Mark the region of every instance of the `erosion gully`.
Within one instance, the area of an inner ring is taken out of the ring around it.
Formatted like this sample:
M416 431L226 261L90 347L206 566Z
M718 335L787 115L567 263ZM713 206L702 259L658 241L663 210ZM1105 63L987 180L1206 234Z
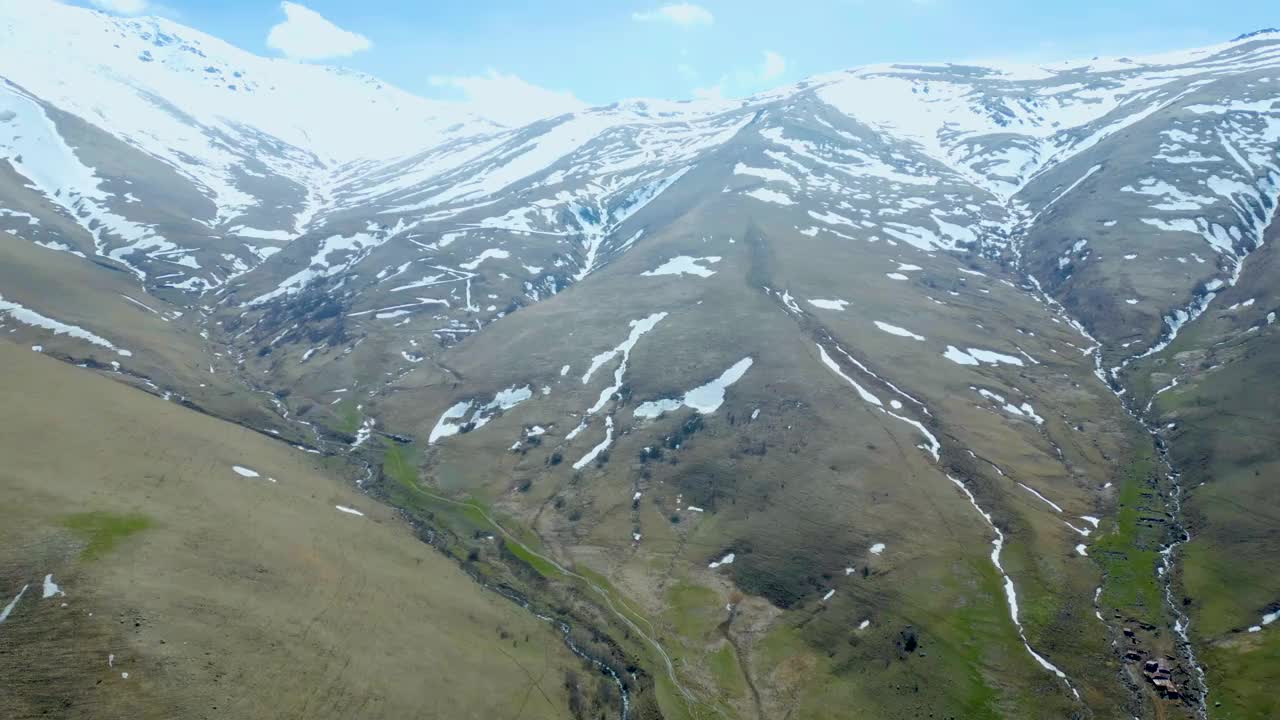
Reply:
M1176 598L1174 580L1178 548L1192 539L1183 522L1181 474L1176 469L1169 455L1169 446L1147 415L1152 403L1143 408L1135 406L1136 400L1119 380L1120 371L1134 361L1164 349L1173 338L1165 337L1145 352L1128 357L1109 370L1104 370L1103 355L1105 348L1082 324L1068 313L1065 307L1041 288L1040 283L1029 273L1026 280L1035 288L1039 300L1048 305L1094 346L1090 350L1095 362L1094 374L1116 397L1125 411L1150 437L1169 489L1167 493L1162 493L1171 522L1168 529L1171 537L1160 550L1161 562L1159 573L1168 615L1173 621L1172 628L1177 638L1176 646L1181 661L1190 668L1195 681L1194 709L1200 720L1207 720L1208 695L1209 690L1205 671L1199 662L1189 635L1190 619Z

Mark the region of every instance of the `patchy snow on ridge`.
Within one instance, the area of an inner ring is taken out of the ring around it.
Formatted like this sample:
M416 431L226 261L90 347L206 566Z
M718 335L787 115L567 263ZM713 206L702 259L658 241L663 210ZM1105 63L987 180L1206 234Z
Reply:
M729 552L720 559L716 561L712 561L708 566L710 569L714 569L734 563L735 558L735 553Z
M848 301L837 299L809 299L807 302L817 308L836 311L843 311L850 304Z
M482 428L499 413L507 411L532 398L534 393L530 385L521 387L514 386L497 392L489 402L482 405L476 405L477 401L473 400L461 401L447 409L438 420L429 436L428 444L434 444L440 439L458 434L468 425L472 429ZM464 419L473 406L477 407L467 422L455 422Z
M132 357L131 351L118 348L106 339L80 327L60 322L14 302L6 300L0 295L0 316L7 315L17 321L26 325L50 331L55 335L65 335L79 339L112 351L122 357Z
M877 328L889 334L901 337L905 337L924 342L926 338L903 328L879 321L873 321Z
M797 203L789 196L783 193L765 188L759 188L743 193L745 195L766 203L789 206Z
M698 263L714 264L720 262L722 258L718 256L696 257L682 255L674 257L658 267L641 273L642 276L680 275L687 274L705 278L715 275L715 271Z
M633 413L635 417L651 419L683 407L688 407L701 414L714 413L723 404L727 388L739 381L753 363L751 357L742 359L726 370L717 378L706 384L690 390L680 399L668 399L646 402L637 407Z
M969 348L966 352L948 344L944 357L958 364L963 365L977 366L984 363L993 365L1004 364L1019 366L1024 366L1024 361L1020 358L977 348Z
M471 261L459 264L459 267L465 270L474 271L487 259L507 259L511 256L508 251L500 249L491 248L485 250L478 256Z

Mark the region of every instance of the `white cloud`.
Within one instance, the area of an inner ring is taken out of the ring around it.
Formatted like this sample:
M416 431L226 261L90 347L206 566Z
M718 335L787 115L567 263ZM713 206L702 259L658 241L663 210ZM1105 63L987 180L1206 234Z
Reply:
M91 4L105 11L126 15L137 15L146 11L149 4L147 0L90 0Z
M646 22L656 21L669 22L684 27L691 27L697 25L711 25L714 21L714 17L711 12L700 6L689 3L677 3L665 5L650 11L633 13L632 18L637 21Z
M722 76L718 82L713 86L694 88L693 93L694 98L702 100L725 100L725 90L728 80L728 76Z
M760 90L783 75L787 69L787 62L784 56L774 51L764 51L762 63L754 68L743 67L722 75L714 85L700 87L696 86L692 89L692 96L697 99L708 100L722 100L741 96ZM687 81L696 82L698 75L693 69L686 65L678 65L677 70Z
M771 81L781 76L786 71L786 61L784 57L778 53L773 51L766 51L761 71L761 79L765 81Z
M532 84L513 74L502 74L493 69L482 75L453 77L430 77L431 84L440 87L450 87L461 90L471 111L481 116L511 127L524 125L537 120L583 109L588 106L568 91L555 91Z
M328 58L348 56L370 48L372 44L367 37L340 28L316 12L300 4L286 1L280 4L286 16L285 20L271 28L267 40L268 47L278 50L289 58L301 60L319 60Z

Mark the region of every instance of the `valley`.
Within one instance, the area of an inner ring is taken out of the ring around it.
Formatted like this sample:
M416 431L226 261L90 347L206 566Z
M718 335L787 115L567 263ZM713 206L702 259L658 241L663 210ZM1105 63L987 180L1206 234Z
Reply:
M1270 30L1179 53L1033 65L881 65L822 75L742 99L634 100L510 126L414 96L354 71L256 56L168 19L117 17L41 0L0 12L0 393L11 413L0 429L6 504L0 532L0 706L4 717L619 717L636 720L726 718L1269 718L1278 710L1269 688L1280 667L1275 428L1280 160L1280 34ZM53 17L61 31L52 50L38 40ZM307 129L282 119L285 109L314 119Z

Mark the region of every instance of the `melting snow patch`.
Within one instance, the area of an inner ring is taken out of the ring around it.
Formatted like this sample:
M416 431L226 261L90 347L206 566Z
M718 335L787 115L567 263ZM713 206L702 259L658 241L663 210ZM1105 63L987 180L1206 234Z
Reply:
M886 548L885 543L876 543L870 547L869 551L871 554L878 555L882 554Z
M835 594L835 590L831 589L823 596L822 601L824 603L830 600Z
M826 366L851 385L859 395L863 401L867 402L880 408L883 404L880 399L868 391L841 370L839 366L822 345L818 344L821 360Z
M871 625L871 620L863 620L858 627L859 630L864 630Z
M1081 556L1087 556L1087 549L1086 545L1082 544L1078 544L1075 548L1076 552Z
M722 259L718 256L699 257L685 256L678 256L669 260L655 269L640 273L644 276L678 275L687 274L705 278L715 275L715 271L698 263L716 264Z
M42 592L42 598L47 599L56 596L65 596L65 593L60 589L59 585L54 582L52 574L48 574L44 577Z
M28 585L24 585L18 593L0 612L0 623L3 623L13 611L23 595L29 587Z
M6 300L0 295L0 315L8 315L20 323L50 331L55 335L67 335L113 351L121 357L131 357L133 352L118 348L104 338L77 326L66 324L38 313L17 303Z
M874 321L874 324L881 330L892 335L911 338L918 341L925 341L926 338L903 328L879 321Z
M822 309L838 311L844 311L845 307L851 304L847 301L838 299L810 299L806 302L816 307Z
M764 202L787 206L795 204L795 202L786 194L764 188L760 188L744 193L746 196L751 197Z
M259 473L251 469L239 465L235 465L232 469L237 474L243 477L250 478L254 478L261 477Z
M634 416L644 418L655 418L663 413L676 410L683 406L688 407L701 414L713 413L723 404L727 388L740 380L753 363L751 358L747 357L734 364L717 378L706 384L689 391L680 400L668 399L646 402L635 409Z
M709 563L708 568L715 569L722 566L732 564L735 559L735 553L730 552L719 560Z
M481 254L471 261L466 263L462 263L457 267L470 271L474 271L487 259L506 259L510 257L510 253L505 250L492 248L484 250Z
M745 175L758 177L771 182L779 182L788 184L799 190L800 184L796 179L784 171L779 169L771 168L759 168L748 166L740 161L735 167L734 174L739 175Z
M335 509L343 513L364 517L364 513L356 509L345 506L339 505L335 505Z
M573 464L573 469L578 471L596 459L599 454L608 448L612 442L613 436L613 418L609 416L605 418L606 430L606 435L604 439L579 460Z
M497 412L510 410L534 395L531 386L513 387L497 392L489 403L478 406L468 422L463 423L455 422L464 418L476 402L470 400L462 401L449 408L438 420L429 437L429 444L433 444L440 439L458 434L468 424L477 429L487 424Z
M589 367L582 377L582 384L588 384L594 372L618 355L622 354L624 368L630 352L642 336L653 329L658 323L668 315L664 312L659 312L642 319L630 321L631 331L627 339L614 348L594 356Z
M886 276L891 279L896 280L904 281L909 279L907 275L895 272L887 273Z
M355 438L351 445L352 449L362 446L372 435L373 428L376 422L374 418L366 418L362 423L358 430Z
M1001 354L991 351L973 348L969 348L967 352L948 344L944 357L958 364L975 366L984 363L996 365L1001 363L1024 367L1023 361L1018 357Z
M429 444L433 444L439 439L457 434L461 430L462 424L458 424L451 421L463 418L472 405L472 401L462 401L449 408L439 419L429 436Z
M1020 482L1018 484L1025 490L1034 495L1042 501L1054 509L1055 512L1062 513L1062 508L1034 489Z

